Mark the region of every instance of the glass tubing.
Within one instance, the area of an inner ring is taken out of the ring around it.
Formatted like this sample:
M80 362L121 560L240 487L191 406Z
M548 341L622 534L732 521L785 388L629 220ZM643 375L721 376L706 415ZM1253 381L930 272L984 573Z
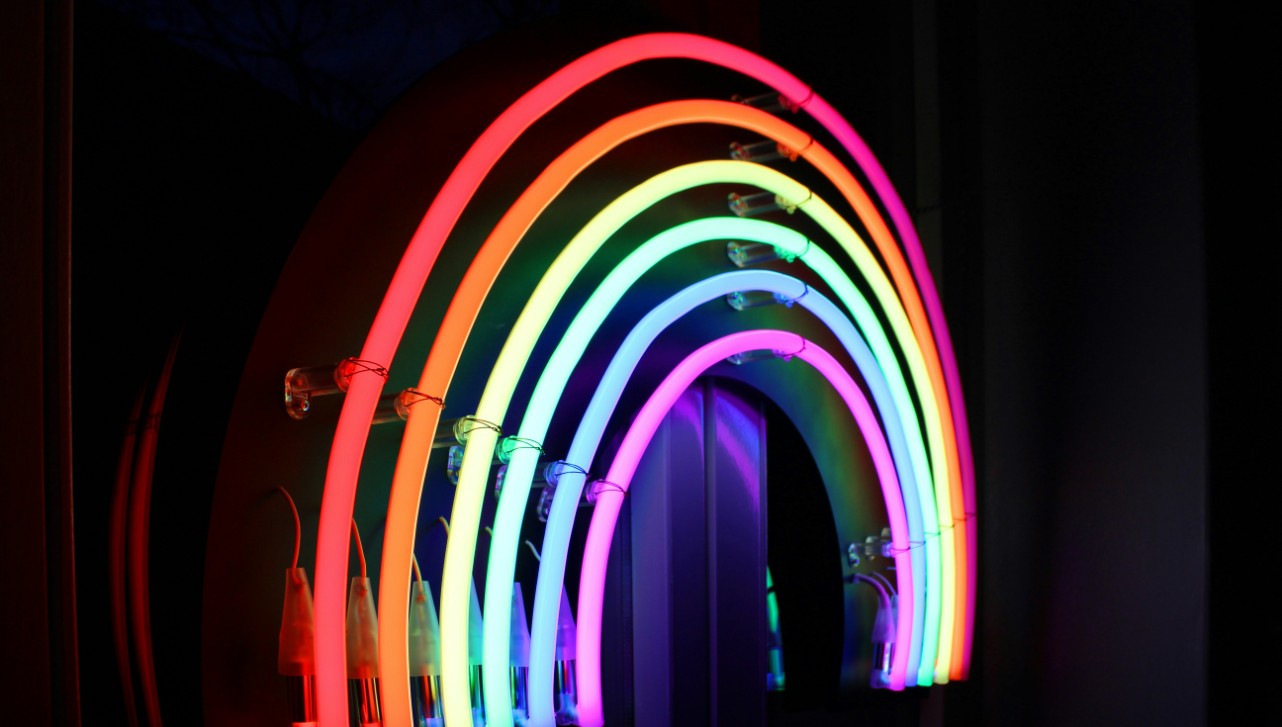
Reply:
M636 280L663 257L685 247L708 240L731 238L775 244L788 255L802 255L840 290L857 292L834 262L795 231L767 222L735 218L706 218L677 225L643 244L616 266L583 305L546 364L527 406L525 416L515 436L522 440L541 441L569 375L599 325ZM667 304L655 308L622 343L584 414L565 461L572 464L559 478L545 532L533 618L539 635L532 636L530 685L538 695L551 689L551 654L555 644L556 611L570 534L585 475L580 470L587 470L619 394L649 341L685 309L671 310ZM846 332L843 341L869 380L894 442L894 451L911 499L915 539L922 539L921 517L899 415L876 360L847 318L838 312L823 319L833 330ZM507 650L505 631L488 625L491 608L497 614L509 591L501 585L513 579L517 543L492 540L487 574L486 663L497 667ZM539 451L520 447L512 450L493 530L518 533ZM712 297L739 290L766 290L806 304L813 297L815 306L832 304L797 281L768 271L740 271L704 281ZM501 715L508 691L499 679L487 684L487 697L493 697L492 709ZM921 612L906 605L905 619L917 618L919 644ZM551 710L551 703L532 706L536 715ZM793 282L781 288L779 278ZM489 587L496 588L493 602Z
M620 344L580 421L567 462L591 462L621 393L651 342L672 322L704 303L736 291L759 290L773 293L806 308L831 329L851 355L883 409L888 432L903 440L892 404L888 409L887 385L870 352L850 321L832 302L797 279L770 271L736 271L713 276L684 289L647 313ZM920 608L915 608L912 583L921 571L913 556L921 557L921 550L909 550L911 533L921 534L920 521L911 487L902 496L896 470L908 473L900 446L900 461L876 460L891 526L897 571L903 597L897 631L897 642L911 644L914 613L920 618ZM556 619L556 613L544 610L555 601L547 595L560 589L568 542L584 477L572 467L559 477L547 526L535 604L536 618L545 624ZM757 222L759 229L743 235L749 239L768 240L774 230L783 250L802 251L808 242L799 234L771 223ZM550 687L551 656L545 641L538 658L531 648L531 689ZM704 234L712 234L720 219L707 219L686 223L659 236L688 237L693 244ZM909 648L899 650L892 674L902 690L908 665ZM550 705L531 709L531 724L547 723ZM535 418L535 427L545 417L532 397L525 421ZM873 451L880 451L881 429L865 434ZM575 322L587 315L594 318L597 309L589 305L599 296L593 294ZM580 622L580 654L584 643L599 643L599 634L585 636ZM496 557L492 553L487 583L506 574L495 570ZM604 292L615 281L607 277L597 292ZM705 228L707 233L692 230L693 237L682 228ZM563 342L580 335L571 328ZM535 668L546 673L535 682ZM554 370L551 361L544 373ZM505 477L504 493L510 481ZM725 232L745 232L721 228Z
M671 119L687 120L692 118L696 120L707 118L709 113L715 113L724 116L732 117L746 115L750 116L755 115L762 132L770 132L772 127L782 126L790 130L791 134L780 134L778 128L773 129L777 136L783 136L782 141L794 143L803 148L809 147L808 154L813 156L821 162L825 159L826 152L811 142L802 133L767 114L740 105L723 102L705 101L701 102L677 102L652 107L618 119L602 128L598 133L585 138L581 144L585 146L599 144L598 136L623 135L623 139L631 136L614 128L621 127L649 128L652 123L661 123L661 119L667 119L669 123L678 123ZM522 207L529 208L533 205L521 204L533 198L537 200L540 193L540 186L548 189L545 193L552 194L559 191L565 186L565 182L556 183L562 171L559 167L566 166L576 169L583 165L576 152L579 145L575 146L558 161L565 164L554 163L542 177L533 184L527 192L513 207L513 211ZM395 685L394 672L384 672L384 684ZM392 645L400 643L394 634L383 637L382 642ZM497 238L503 225L513 219L511 215L501 222L490 239ZM395 527L389 522L388 530L389 532L388 543L395 542L394 533ZM383 590L384 598L398 598L392 591ZM387 556L385 554L384 567L385 572L389 572ZM395 503L397 486L394 481L393 490L393 500ZM386 635L393 622L388 622L385 626L384 631ZM854 184L847 171L845 175L848 179L848 186ZM390 509L393 514L401 510L394 505ZM385 553L396 552L394 548L385 548ZM462 288L466 288L469 281L465 278ZM483 259L485 246L477 260ZM831 162L827 167L840 166ZM546 202L536 207L540 211ZM407 436L407 440L414 442L414 438ZM393 579L387 579L386 583L393 583ZM411 410L411 422L415 415ZM394 611L390 618L396 619ZM395 603L395 600L388 600L387 603ZM551 183L541 185L550 179ZM388 669L395 669L394 663ZM397 572L394 567L390 572ZM412 533L412 522L409 528ZM416 481L412 477L408 481ZM529 226L526 221L523 226ZM942 462L942 457L936 459ZM412 543L407 547L412 549ZM531 215L535 212L526 212ZM848 192L847 196L853 196ZM431 364L429 357L429 369Z
M876 418L858 386L841 365L820 346L796 334L777 330L753 330L726 335L697 349L672 370L638 412L621 443L605 479L615 487L602 490L597 496L585 545L578 603L578 724L582 727L602 727L604 721L600 677L600 643L602 607L611 540L623 501L637 466L656 430L677 399L699 375L713 365L736 353L766 349L805 361L817 369L837 391L852 413L870 448L885 493L897 489L887 447Z
M660 173L617 198L594 216L569 242L534 289L499 354L474 416L485 422L501 422L527 359L554 307L575 276L606 239L636 215L673 194L702 185L732 183L749 185L769 191L786 200L806 200L799 208L817 222L851 255L889 320L912 373L922 407L936 474L934 504L942 521L949 522L950 503L943 470L943 442L937 406L923 367L922 357L898 298L873 256L853 230L825 201L782 173L760 165L742 161L722 160L687 164ZM442 684L445 718L460 720L464 704L469 704L460 666L466 663L466 639L459 634L466 624L466 584L470 582L481 511L493 453L500 437L497 428L479 427L469 434L456 489L441 584ZM933 508L925 508L928 593L941 595L928 599L921 671L929 682L942 631L944 651L950 646L952 563L951 540L930 537L939 531ZM897 368L888 367L894 353L885 339L874 334L880 327L871 308L859 318L888 376L896 376ZM544 696L532 690L532 701ZM467 274L459 290L467 288ZM484 256L484 246L473 266ZM423 439L417 445L427 451Z
M554 73L507 108L469 148L431 205L409 243L368 334L360 358L377 363L391 361L433 263L464 207L494 164L532 123L585 85L617 69L649 59L682 58L732 68L773 88L787 99L802 99L798 106L824 126L855 159L887 207L904 244L914 276L920 286L939 347L948 396L954 415L963 493L965 534L958 537L960 549L973 554L975 542L973 469L960 386L951 345L931 276L910 218L877 160L847 122L825 101L785 70L745 49L697 35L658 32L619 40L589 53ZM384 376L355 376L342 405L329 459L317 541L317 653L320 721L325 725L341 725L346 713L345 662L343 631L347 556L346 529L354 507L356 484L370 423L385 380ZM968 667L972 640L974 571L967 568L961 653L950 666L955 677L963 677ZM903 260L896 249L893 258Z

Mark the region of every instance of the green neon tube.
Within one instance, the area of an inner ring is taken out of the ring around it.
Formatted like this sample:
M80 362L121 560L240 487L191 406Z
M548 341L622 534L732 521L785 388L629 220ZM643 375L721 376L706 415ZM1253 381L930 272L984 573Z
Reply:
M810 250L804 260L816 260L823 276L845 283L839 286L849 298L860 298L845 273L798 232L769 222L733 217L699 220L674 227L638 247L611 272L582 307L551 356L533 392L516 436L524 440L541 441L569 376L590 339L615 304L648 267L680 247L706 239L736 239L771 244L784 254L797 257ZM554 507L546 529L535 618L541 629L540 645L550 654L553 614L544 596L560 589L572 518L560 518L561 508ZM538 453L533 447L513 451L495 521L495 533L519 533ZM861 365L886 420L897 464L906 487L914 488L902 423L890 404L884 376L875 362ZM491 544L487 583L505 583L513 578L517 540L500 544L497 538ZM496 664L505 652L505 634L487 629L485 646L490 662ZM507 690L497 677L486 696L497 701L486 705L492 715L502 713ZM921 538L920 511L915 491L910 491L913 531ZM919 461L926 462L914 411L907 409L903 415L912 421ZM531 686L537 693L545 692L538 680L545 662L536 658L531 668ZM914 571L915 592L924 591L924 556L916 550L913 556L923 558L923 566ZM851 350L856 362L873 360L872 354ZM569 485L576 475L566 472L566 490L577 499L577 490ZM487 609L500 609L501 593L491 602L487 594ZM921 613L919 609L915 636L920 654ZM881 383L866 368L870 365L877 368ZM821 297L814 291L800 302ZM898 401L911 402L905 390ZM906 655L910 640L904 639ZM915 680L916 664L911 667Z
M774 244L792 255L801 254L809 243L804 237L773 224L735 217L699 219L678 225L648 240L627 256L606 277L583 305L549 359L534 389L516 436L525 440L542 441L571 373L605 318L633 284L645 273L664 258L683 248L710 240L738 239ZM513 451L498 504L487 572L486 615L489 624L491 609L499 613L504 596L502 587L491 589L494 584L512 582L523 516L538 458L538 449L524 448ZM496 627L487 627L485 634L485 691L488 714L503 714L510 710L510 693L505 674L498 668L508 653L507 633Z
M566 287L603 241L635 215L661 199L694 186L718 183L750 184L771 191L785 199L804 200L800 208L826 228L848 249L883 305L914 373L920 398L938 440L938 410L922 370L921 355L892 287L861 240L836 212L802 186L779 172L757 165L735 161L710 161L679 167L652 178L609 204L570 242L540 281L503 348L474 416L485 421L500 422L532 348ZM458 596L474 561L476 536L492 452L498 438L498 431L482 428L474 431L465 450L451 521L456 524L447 548L442 590L443 663L446 718L464 722L470 718L464 672L453 674L466 660L465 640L449 636L466 630L466 600ZM927 599L935 618L929 617L922 661L932 661L938 648L938 629L931 625L938 620L939 599ZM928 558L938 571L938 537L927 544ZM925 507L929 524L936 511Z

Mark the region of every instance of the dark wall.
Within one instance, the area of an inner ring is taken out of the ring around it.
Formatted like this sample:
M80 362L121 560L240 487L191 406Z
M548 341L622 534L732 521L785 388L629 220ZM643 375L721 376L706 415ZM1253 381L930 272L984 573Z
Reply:
M971 352L970 365L981 359L982 395L974 417L981 429L982 714L987 724L1201 724L1206 720L1207 574L1208 371L1204 219L1195 7L1190 3L1087 3L1035 11L1018 3L982 2L955 26L974 41L961 57L975 70L974 83L951 91L953 103L970 110L965 140L952 129L950 143L975 145L965 169L944 169L966 205L971 235L946 236L946 245L975 245L980 252L982 287L969 293L983 325L982 354Z
M1263 292L1277 252L1247 246L1277 236L1252 224L1276 200L1274 112L1260 92L1237 94L1236 81L1269 68L1258 31L1192 3L1082 4L1055 11L973 0L938 7L944 296L965 376L980 473L981 592L974 683L946 687L948 722L996 724L1198 724L1253 703L1251 681L1278 676L1249 660L1252 642L1279 643L1276 624L1260 636L1251 625L1264 612L1256 585L1276 490L1248 461L1269 455L1268 427L1253 426L1277 401L1276 377L1258 371L1268 337L1241 325L1277 310ZM76 289L83 322L74 346L86 358L77 375L77 485L82 669L86 711L115 711L102 608L93 518L128 403L185 316L246 346L254 315L303 220L351 141L204 64L181 55L82 3L77 5L77 134L76 163ZM859 21L863 8L832 4L762 3L763 50L822 86L842 84L842 73L768 23L800 12L820 13L830 35ZM875 149L903 148L903 137L881 131L873 109L852 109ZM172 554L176 577L190 589L200 553ZM233 382L188 383L189 400L219 406L198 394ZM234 263L244 253L267 264L252 274ZM192 356L219 356L210 333ZM216 457L216 427L199 445ZM200 257L194 268L178 253Z

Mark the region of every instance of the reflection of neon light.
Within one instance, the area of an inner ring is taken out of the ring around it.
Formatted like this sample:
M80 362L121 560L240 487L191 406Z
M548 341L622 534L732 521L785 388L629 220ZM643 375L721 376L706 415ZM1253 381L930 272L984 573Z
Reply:
M926 293L932 323L946 348L945 369L949 379L949 396L958 415L958 436L968 445L955 366L937 298L916 237L902 205L879 164L851 127L830 105L781 68L743 49L706 38L681 34L651 34L617 41L574 61L525 94L494 121L466 153L433 202L409 244L368 335L359 358L379 364L391 361L422 287L449 232L489 169L526 128L566 97L588 83L619 68L650 58L681 57L735 69L796 100L839 139L861 166L889 208L904 239L915 274ZM363 450L383 382L378 376L355 376L344 400L327 469L325 493L318 527L316 604L318 689L320 721L326 727L338 727L347 716L344 684L343 604L347 555L346 528L351 516ZM967 446L962 459L967 513L974 512L973 479ZM389 724L408 724L408 701L389 700ZM965 612L966 644L964 659L969 659L970 627L973 620L973 572L969 572L970 588ZM974 519L967 521L967 548L974 553Z
M786 353L809 363L829 380L850 409L869 448L884 494L896 489L890 454L876 418L858 386L836 360L816 344L794 334L773 330L756 330L728 335L701 347L676 366L639 411L621 444L605 479L618 487L605 489L598 493L585 545L578 602L578 628L579 724L583 727L600 727L604 722L600 677L601 621L609 548L621 506L635 470L653 435L675 401L695 379L710 367L732 354L757 349L768 349Z
M783 648L778 603L775 587L769 567L767 566L766 577L767 627L768 631L767 646L767 691L781 691L785 689L786 681L783 656Z

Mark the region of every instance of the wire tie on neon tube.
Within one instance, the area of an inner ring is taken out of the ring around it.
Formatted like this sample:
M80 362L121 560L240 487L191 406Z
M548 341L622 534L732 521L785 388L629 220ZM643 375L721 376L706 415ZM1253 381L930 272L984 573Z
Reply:
M787 308L791 308L793 304L805 297L811 290L808 284L804 284L804 291L798 296L791 298L784 298L776 296L776 300ZM803 346L802 350L804 350L804 342Z
M777 247L776 250L781 250L779 257L789 264L800 258L804 258L810 249L812 241L807 237L805 246L801 252L795 254Z
M502 436L502 430L500 425L477 417L473 415L469 415L460 418L456 421L453 428L456 438L460 444L466 445L468 439L471 432L477 429L487 429L495 432L497 436Z
M576 472L585 478L589 477L586 469L576 464L563 460L557 460L548 463L544 469L544 479L551 487L555 487L560 477L568 471Z
M339 365L337 378L344 392L349 388L351 378L357 374L367 372L376 374L386 381L389 376L388 369L376 362L351 357L344 359Z
M543 473L544 479L547 485L543 490L536 506L536 513L540 521L546 523L550 515L553 502L560 477L568 471L572 471L582 475L586 479L588 475L587 470L578 465L562 460L550 462L545 466Z
M815 96L814 90L807 86L807 95L799 102L780 94L779 99L781 106L785 109L795 113L806 108Z
M400 394L400 403L403 408L408 409L417 404L423 401L430 401L434 403L439 407L443 409L445 405L443 398L428 394L413 388L407 388Z
M510 448L511 450L522 449L536 449L541 455L546 453L541 443L533 439L513 436L509 436L502 441L507 442L511 442L515 443Z
M627 490L620 485L603 479L596 479L590 483L585 494L589 504L595 505L601 494L608 491L612 491L617 492L623 495L627 495Z
M806 339L802 338L801 341L801 346L798 350L791 352L776 351L772 352L778 357L781 358L786 362L791 360L795 356L799 355L806 350Z
M813 198L813 192L807 188L807 197L799 202L794 202L785 198L781 195L776 195L775 202L777 206L785 211L789 214L793 214Z
M791 162L795 162L799 158L805 156L806 152L815 144L814 136L810 136L804 146L800 149L795 149L786 146L781 143L778 146L779 153Z
M534 449L541 455L546 454L541 443L533 439L514 436L509 436L503 438L496 443L495 453L500 462L506 465L510 463L513 453L520 449Z

